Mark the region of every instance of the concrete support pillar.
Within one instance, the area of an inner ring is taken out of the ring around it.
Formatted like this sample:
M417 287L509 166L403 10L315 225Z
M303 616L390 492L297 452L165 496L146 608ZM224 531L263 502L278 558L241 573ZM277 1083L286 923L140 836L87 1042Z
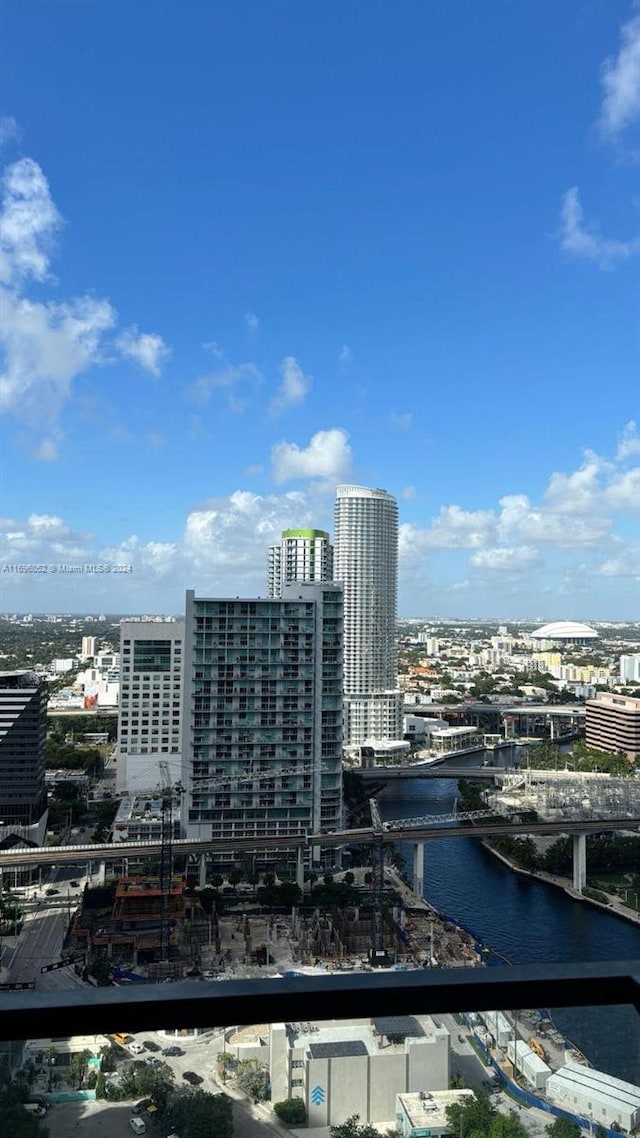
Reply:
M297 847L296 864L296 883L299 889L302 891L304 886L304 855L302 846Z
M202 890L206 887L207 874L206 853L200 853L199 862L199 885Z
M128 879L129 876L129 859L124 857L123 862L123 876Z
M413 849L413 894L417 899L423 900L424 878L424 842L415 842Z
M103 860L98 863L97 882L98 886L104 886L106 882L106 862Z
M573 887L576 892L582 893L586 883L586 834L575 834L572 836L573 854Z

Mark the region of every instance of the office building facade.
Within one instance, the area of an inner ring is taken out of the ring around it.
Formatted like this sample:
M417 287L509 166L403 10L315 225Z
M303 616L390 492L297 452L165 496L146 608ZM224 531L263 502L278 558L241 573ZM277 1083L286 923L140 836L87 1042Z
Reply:
M120 697L118 717L118 745L117 790L135 793L152 793L160 784L160 760L168 763L172 780L179 780L181 769L182 725L182 668L184 633L184 621L162 621L121 621L120 654Z
M331 581L333 577L333 551L329 535L326 531L315 529L293 529L283 531L280 542L270 547L268 557L268 596L277 597L282 596L282 584L298 581Z
M283 585L281 598L259 599L201 598L186 592L183 783L187 790L183 820L188 837L284 837L339 828L342 812L342 589L338 585L305 582ZM234 782L254 772L273 773L273 777Z
M48 690L46 683L36 674L27 670L0 672L0 817L2 824L0 831L0 842L17 834L38 844L43 843L46 824L47 798L45 779L45 747L47 716Z
M398 515L397 501L384 490L342 484L337 489L335 512L334 555L334 578L344 587L344 655L345 745L360 744L372 739L396 739L402 736L402 693L397 689L396 652Z
M586 744L611 753L623 752L630 758L640 758L640 699L603 692L598 692L595 697L586 702Z

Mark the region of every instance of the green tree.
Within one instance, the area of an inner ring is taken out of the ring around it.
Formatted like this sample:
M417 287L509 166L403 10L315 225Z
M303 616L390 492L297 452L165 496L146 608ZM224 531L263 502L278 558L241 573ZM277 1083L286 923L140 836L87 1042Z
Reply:
M488 1097L484 1094L476 1094L473 1099L468 1099L463 1102L454 1103L447 1107L446 1112L447 1123L452 1133L459 1138L470 1138L475 1134L487 1136L496 1113L492 1106Z
M106 1090L106 1078L103 1072L101 1070L97 1076L95 1087L96 1097L98 1099L104 1099L107 1097Z
M306 1119L306 1109L303 1099L299 1097L294 1097L274 1104L274 1111L281 1121L288 1125L300 1125L305 1123Z
M121 1087L122 1093L120 1097L129 1098L152 1097L160 1109L166 1108L169 1095L173 1088L175 1076L171 1067L164 1061L150 1066L142 1062L128 1064L121 1072Z
M519 1119L515 1111L512 1111L507 1115L496 1113L491 1122L489 1130L489 1138L528 1138L528 1132Z
M355 874L351 871L349 871L344 874L344 882L348 885L353 885L355 882Z
M224 1094L214 1095L201 1090L181 1091L173 1098L168 1114L168 1128L185 1138L233 1138L232 1101Z
M554 1122L546 1127L546 1133L549 1138L581 1138L581 1130L578 1124L568 1119L557 1117Z
M91 1052L86 1050L77 1053L73 1053L70 1058L69 1065L69 1076L72 1086L76 1089L82 1087L86 1074L88 1061L91 1056Z
M267 1068L256 1059L242 1060L238 1065L236 1076L236 1082L238 1087L255 1102L263 1100L267 1097L267 1090L269 1078Z
M345 1120L344 1123L330 1127L330 1138L382 1138L379 1131L370 1124L359 1124L360 1115L356 1113Z

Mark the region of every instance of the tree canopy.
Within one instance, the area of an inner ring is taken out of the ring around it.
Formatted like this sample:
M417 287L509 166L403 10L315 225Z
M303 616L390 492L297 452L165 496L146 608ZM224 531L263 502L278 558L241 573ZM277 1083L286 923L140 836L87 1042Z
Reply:
M231 1099L225 1094L212 1094L199 1089L194 1091L181 1091L174 1097L168 1112L168 1122L171 1130L179 1134L181 1138L213 1138L232 1138L233 1130L232 1107Z

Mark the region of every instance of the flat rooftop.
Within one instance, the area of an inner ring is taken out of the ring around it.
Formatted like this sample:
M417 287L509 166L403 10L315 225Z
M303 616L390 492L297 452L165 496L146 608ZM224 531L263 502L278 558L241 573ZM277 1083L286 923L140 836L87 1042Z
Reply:
M397 1095L397 1103L401 1108L409 1121L412 1129L441 1129L447 1127L446 1109L451 1105L473 1099L474 1095L471 1089L423 1092L411 1092Z
M382 1045L385 1053L395 1050L404 1051L404 1038L426 1037L434 1035L433 1023L428 1017L401 1016L369 1021L302 1023L290 1023L286 1025L289 1045L296 1048L303 1048L314 1058L359 1055L375 1055L379 1053ZM390 1038L398 1042L386 1042Z

